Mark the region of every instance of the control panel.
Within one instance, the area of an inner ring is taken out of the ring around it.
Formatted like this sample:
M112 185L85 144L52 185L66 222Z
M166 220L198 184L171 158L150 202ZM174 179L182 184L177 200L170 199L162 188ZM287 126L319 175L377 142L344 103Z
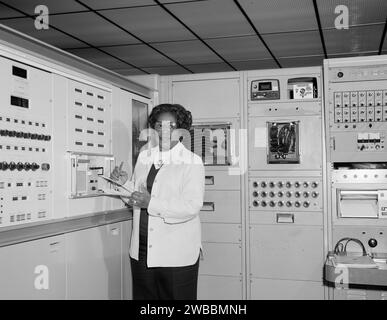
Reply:
M50 218L52 214L52 122L52 116L51 91L47 88L51 88L51 74L28 65L4 58L0 58L0 84L2 89L0 93L0 102L2 106L0 113L0 198L0 226L9 226L29 222L35 222Z
M275 100L280 99L280 93L279 80L275 79L276 80L255 80L251 81L250 97L251 101L268 100Z
M257 177L252 177L250 180L250 210L264 210L287 211L300 210L311 211L315 210L319 211L322 210L322 180L314 177L290 178L283 179L276 177L265 177L264 179Z

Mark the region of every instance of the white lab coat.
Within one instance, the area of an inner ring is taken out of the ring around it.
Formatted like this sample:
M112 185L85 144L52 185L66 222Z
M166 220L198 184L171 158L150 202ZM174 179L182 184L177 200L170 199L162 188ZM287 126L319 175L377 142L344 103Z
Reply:
M148 234L147 263L148 267L166 267L185 266L194 264L198 259L201 247L201 227L199 213L203 205L204 189L204 167L201 158L187 149L179 141L169 152L168 157L164 158L164 163L157 174L152 188L151 199L148 208L149 215ZM156 147L140 152L131 180L125 184L141 191L140 186L145 185L150 168L159 156L159 149L157 145ZM139 248L139 236L140 208L133 206L133 226L129 253L132 258L138 260Z

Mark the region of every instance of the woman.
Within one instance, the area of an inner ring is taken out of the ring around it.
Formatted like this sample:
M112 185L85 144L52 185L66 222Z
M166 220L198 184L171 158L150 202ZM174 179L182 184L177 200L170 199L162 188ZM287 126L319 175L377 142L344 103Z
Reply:
M157 132L158 144L154 147L143 151L139 154L132 178L126 185L134 187L135 191L129 199L128 204L133 206L133 226L130 249L131 265L133 280L133 299L185 299L196 300L199 262L199 256L201 248L201 230L199 213L203 203L204 189L204 168L201 158L184 147L181 141L182 131L189 130L192 124L192 114L179 104L162 104L154 107L148 119L149 127ZM112 173L112 178L119 179L124 183L127 179L127 174L116 167Z

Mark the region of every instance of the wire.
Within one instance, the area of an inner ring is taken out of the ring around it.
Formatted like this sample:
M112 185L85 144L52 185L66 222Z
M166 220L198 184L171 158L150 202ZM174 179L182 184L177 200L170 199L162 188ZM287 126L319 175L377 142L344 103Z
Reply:
M336 244L334 248L334 253L338 255L339 254L346 254L347 252L347 246L349 242L353 242L357 243L361 247L363 252L363 256L366 256L367 254L364 244L358 239L354 238L345 237L345 238L340 239ZM345 244L346 245L343 245L342 241L346 241Z

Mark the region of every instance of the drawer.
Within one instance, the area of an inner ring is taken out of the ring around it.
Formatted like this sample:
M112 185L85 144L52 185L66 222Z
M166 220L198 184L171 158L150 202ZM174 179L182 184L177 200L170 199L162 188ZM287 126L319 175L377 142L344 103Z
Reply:
M212 276L200 275L198 279L198 300L242 300L242 277L232 277Z
M240 181L241 175L230 175L228 169L220 171L218 169L217 171L209 169L206 166L205 173L205 186L206 190L240 190Z
M200 218L202 222L210 222L233 223L241 223L241 208L240 191L228 191L206 191L204 197L204 203L202 209L200 213Z
M274 278L293 280L299 280L320 281L323 276L323 266L324 262L323 249L323 227L313 226L265 225L257 225L250 228L250 272L254 278Z
M271 212L253 211L249 211L250 219L250 224L260 224L283 225L310 225L323 226L323 216L322 212Z
M324 288L321 282L303 281L298 281L274 279L257 279L253 278L250 283L251 297L252 300L324 300Z
M242 230L240 224L230 224L208 223L202 223L201 228L202 226L202 242L210 242L231 243L241 243L242 239Z
M240 244L218 243L209 243L203 242L203 260L200 260L199 267L199 275L233 276L238 276L238 277L242 275L242 250Z

